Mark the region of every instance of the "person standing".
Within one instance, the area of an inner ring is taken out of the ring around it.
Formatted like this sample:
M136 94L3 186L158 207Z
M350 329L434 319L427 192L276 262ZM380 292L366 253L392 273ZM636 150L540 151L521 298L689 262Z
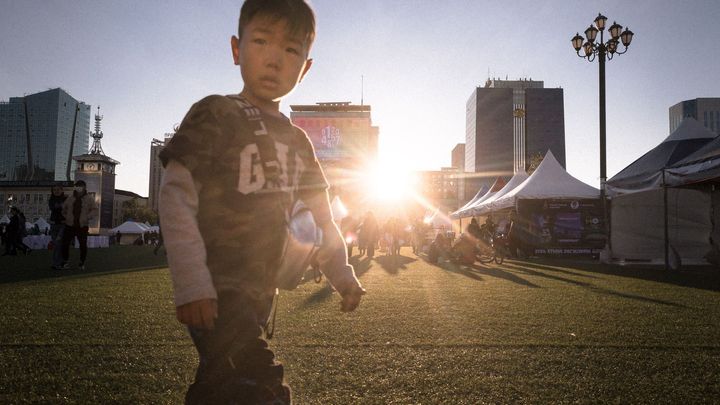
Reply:
M54 270L60 270L63 265L63 240L65 224L65 219L62 214L64 202L67 198L61 185L54 185L51 190L51 195L48 201L48 204L50 212L50 233L53 244L52 264L51 268Z
M160 194L160 217L174 290L177 320L186 325L200 357L197 372L185 398L186 404L291 404L291 391L284 379L284 370L265 339L277 285L276 277L287 238L287 201L300 197L312 214L323 235L317 256L319 268L342 298L340 310L355 311L365 291L349 264L341 233L333 221L326 179L307 135L280 112L280 102L300 81L310 67L309 51L315 35L315 15L305 0L248 0L242 5L237 36L231 38L233 62L240 67L244 87L239 95L205 97L191 107L173 138L159 154L165 168ZM263 150L277 159L265 161Z
M15 255L17 250L21 250L26 255L30 254L32 249L23 242L23 238L27 235L26 230L26 218L23 212L16 207L12 207L11 211L9 240L11 245L11 254Z
M63 264L64 269L69 268L69 249L70 245L77 238L80 250L80 260L78 268L85 271L85 265L87 254L87 242L89 222L95 219L98 209L93 197L87 193L86 184L82 179L75 182L74 192L64 201L62 214L65 219L65 228L62 246Z

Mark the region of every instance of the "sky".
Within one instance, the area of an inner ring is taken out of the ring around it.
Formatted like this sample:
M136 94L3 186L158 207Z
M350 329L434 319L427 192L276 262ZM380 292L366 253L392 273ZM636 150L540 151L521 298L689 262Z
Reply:
M306 79L284 101L281 110L289 115L289 105L338 101L371 104L373 124L380 127L380 158L398 160L411 170L437 170L450 164L451 149L465 140L465 105L475 87L483 86L488 77L513 80L524 78L543 81L547 88L564 88L566 155L568 173L589 184L599 188L599 136L598 63L578 58L569 41L578 32L583 33L599 12L636 33L629 50L606 64L607 120L607 174L611 177L660 142L669 134L668 108L681 101L701 97L720 97L720 53L717 46L720 2L713 0L532 1L312 0L318 22L317 38L310 55L315 61ZM150 141L172 131L193 103L209 94L235 94L243 88L240 72L232 62L229 39L236 31L241 1L218 1L0 0L0 101L61 86L77 99L101 109L104 153L119 161L115 187L148 196Z

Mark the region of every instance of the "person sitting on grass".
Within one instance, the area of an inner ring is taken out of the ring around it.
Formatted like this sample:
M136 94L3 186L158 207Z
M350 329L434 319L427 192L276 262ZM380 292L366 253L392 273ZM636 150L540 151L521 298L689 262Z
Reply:
M230 39L234 63L240 66L244 87L239 95L206 97L192 106L172 139L159 155L165 168L160 195L160 210L164 239L174 290L177 319L187 326L200 358L194 382L184 398L188 404L231 403L291 404L290 389L284 381L284 372L263 336L276 291L274 275L286 241L286 210L281 203L290 197L300 197L310 209L323 233L323 243L318 252L319 267L342 297L341 310L350 312L357 307L364 291L347 261L347 254L342 236L333 221L327 190L328 185L307 135L279 111L280 100L291 92L310 68L309 50L314 38L315 14L304 0L246 0L241 9L237 36ZM264 164L259 150L267 138L274 146L277 166Z

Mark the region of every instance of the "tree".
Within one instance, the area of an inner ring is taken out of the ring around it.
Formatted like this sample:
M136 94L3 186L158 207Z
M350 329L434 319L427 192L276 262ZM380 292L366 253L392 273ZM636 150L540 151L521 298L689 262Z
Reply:
M151 224L158 224L158 214L148 207L139 204L137 197L122 203L122 215L123 221L131 220L137 222L147 222Z

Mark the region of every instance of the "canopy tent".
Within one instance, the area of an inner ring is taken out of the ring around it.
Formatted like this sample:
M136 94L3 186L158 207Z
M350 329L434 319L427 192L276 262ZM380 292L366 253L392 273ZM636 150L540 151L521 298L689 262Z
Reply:
M661 143L624 169L608 181L608 188L613 195L613 207L611 213L611 242L613 258L622 261L641 261L665 263L667 267L673 267L671 255L680 259L680 263L691 264L705 263L706 254L717 249L713 244L720 241L716 238L718 231L714 225L718 219L716 213L720 207L720 200L708 189L673 188L715 179L720 175L720 143L714 134L692 118L685 118L677 129Z
M142 223L138 223L133 221L127 221L117 227L111 229L110 232L113 233L117 233L118 231L122 233L131 233L140 234L148 231L150 227Z
M669 262L669 255L678 255L682 264L706 264L705 255L714 249L709 241L712 234L717 242L717 229L712 225L720 220L720 199L703 190L679 188L662 188L626 194L612 198L611 223L611 243L613 259L622 262L646 262L654 264L665 264L666 248Z
M481 215L489 212L491 210L489 208L492 203L510 192L524 182L529 177L525 170L517 173L510 179L506 185L491 197L487 198L479 204L475 206L471 209L472 215Z
M680 124L665 140L629 165L617 174L607 181L608 191L612 194L617 194L662 188L663 182L663 169L674 165L698 150L717 136L692 118L687 116Z
M484 195L471 204L466 204L466 207L451 214L451 218L459 218L471 216L472 209L480 204L484 201L493 196L499 191L506 185L504 178L498 176L493 184L487 191Z
M499 210L516 206L518 200L525 199L599 199L599 190L582 182L569 174L558 162L550 150L548 151L540 165L526 180L503 196L491 202L488 206L490 211Z
M720 135L706 144L695 152L684 158L671 167L665 170L666 174L666 184L673 186L685 185L699 183L714 180L720 178Z
M489 191L490 187L489 185L483 184L476 193L473 198L472 198L465 204L453 213L450 216L454 218L456 213L462 212L470 206L477 202L479 200Z
M39 219L35 221L34 225L37 225L40 232L44 232L46 230L50 229L50 224L43 218L39 218Z
M117 227L110 230L110 235L115 235L120 231L121 236L119 244L130 244L134 243L137 238L142 236L145 233L149 231L150 227L142 223L138 223L133 221L127 221Z

